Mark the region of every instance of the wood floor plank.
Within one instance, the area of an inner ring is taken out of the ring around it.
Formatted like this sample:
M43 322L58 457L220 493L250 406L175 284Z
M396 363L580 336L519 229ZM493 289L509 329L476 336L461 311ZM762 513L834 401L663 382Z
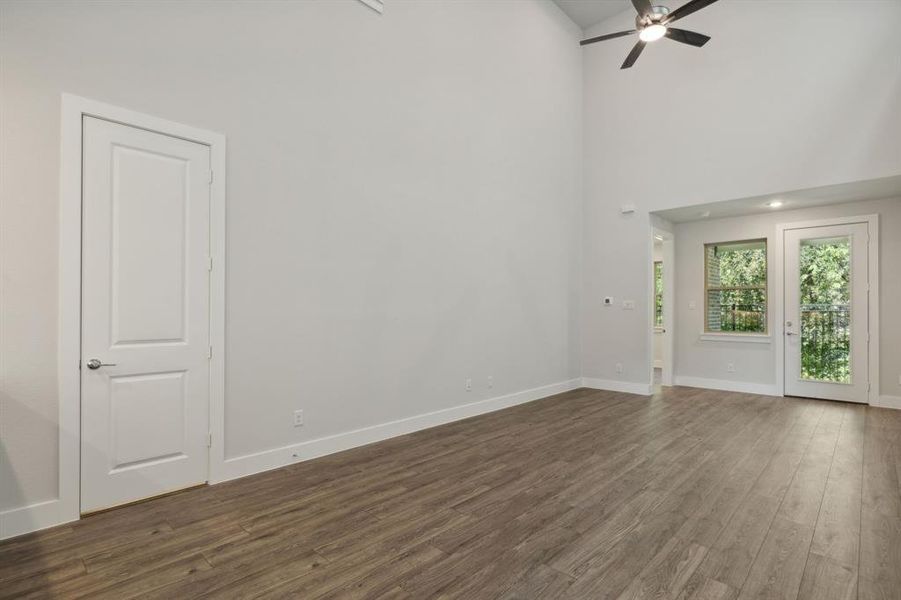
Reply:
M862 476L863 472L863 447L866 416L866 406L848 406L842 424L821 506L811 547L811 552L857 572L859 552Z
M861 513L861 528L859 576L859 600L885 600L901 598L901 519L886 515L865 505Z
M685 587L706 555L708 549L678 537L672 537L663 549L644 568L625 591L620 594L619 600L644 600L662 598L677 598Z
M857 596L858 572L856 566L849 567L817 554L809 553L798 597L799 600L855 600Z
M739 595L739 600L762 599L769 599L793 600L797 597L806 564L814 527L791 521L778 514L772 523Z
M749 598L899 600L901 590L901 413L854 405L675 387L649 397L582 389L210 487L200 488L96 515L71 524L0 543L0 598L353 598L407 600L425 598L531 600L548 598L585 599L737 600Z
M867 420L864 453L865 457L862 493L862 502L869 508L888 516L901 518L901 485L899 485L899 474L895 459L895 447L900 442L897 430L879 425L888 409L869 408L867 412Z
M741 588L765 539L781 500L751 492L745 499L707 554L704 561L700 567L700 571L709 578L723 583L735 589Z
M739 595L737 590L721 582L699 574L695 574L689 581L677 600L734 600Z

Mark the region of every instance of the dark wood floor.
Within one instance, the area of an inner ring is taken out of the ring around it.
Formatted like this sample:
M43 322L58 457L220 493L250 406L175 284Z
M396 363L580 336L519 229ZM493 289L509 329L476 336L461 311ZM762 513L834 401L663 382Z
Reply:
M89 517L80 522L0 543L0 597L301 598L503 598L507 599L588 598L730 599L734 598L901 599L901 412L853 405L673 387L655 398L581 390L225 484L198 489Z

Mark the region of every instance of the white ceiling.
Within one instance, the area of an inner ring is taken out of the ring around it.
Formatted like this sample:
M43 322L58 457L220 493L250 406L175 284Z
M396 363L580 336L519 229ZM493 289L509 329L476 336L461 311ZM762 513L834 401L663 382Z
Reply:
M630 0L553 0L577 25L584 29L620 12L631 8Z
M781 211L866 200L871 200L901 196L901 176L883 178L793 191L784 193L703 204L660 211L653 213L673 223L680 223L700 220L739 216L775 211ZM784 203L778 208L773 208L766 205L776 199Z

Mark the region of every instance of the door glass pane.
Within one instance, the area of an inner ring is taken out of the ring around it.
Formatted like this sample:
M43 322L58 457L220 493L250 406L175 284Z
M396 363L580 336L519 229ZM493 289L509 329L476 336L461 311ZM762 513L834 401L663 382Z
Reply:
M839 383L851 383L851 270L850 237L802 240L800 251L801 379Z

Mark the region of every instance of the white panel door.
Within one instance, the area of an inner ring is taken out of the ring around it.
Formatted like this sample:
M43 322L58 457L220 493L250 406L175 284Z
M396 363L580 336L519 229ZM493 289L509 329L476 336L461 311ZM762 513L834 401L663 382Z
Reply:
M864 403L868 402L869 379L868 350L869 334L868 293L868 225L864 223L786 230L784 234L785 286L785 391L786 395Z
M89 512L207 482L209 393L209 270L210 152L207 146L153 132L86 116L83 123L83 202L81 398L82 410L81 461L81 511Z

